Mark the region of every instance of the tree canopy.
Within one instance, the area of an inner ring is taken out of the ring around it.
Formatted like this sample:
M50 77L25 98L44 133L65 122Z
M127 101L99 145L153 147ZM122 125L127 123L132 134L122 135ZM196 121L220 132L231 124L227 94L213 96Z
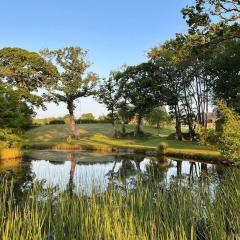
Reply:
M67 47L62 49L54 50L45 49L41 51L42 56L44 56L47 60L56 65L59 71L59 76L57 79L56 84L52 85L49 91L49 98L57 102L61 101L67 104L67 108L69 112L70 120L70 125L73 135L78 138L79 134L76 128L75 120L74 116L75 102L78 98L91 96L95 93L94 89L99 78L97 74L92 72L86 72L91 65L87 59L86 60L88 51L87 51L78 47Z

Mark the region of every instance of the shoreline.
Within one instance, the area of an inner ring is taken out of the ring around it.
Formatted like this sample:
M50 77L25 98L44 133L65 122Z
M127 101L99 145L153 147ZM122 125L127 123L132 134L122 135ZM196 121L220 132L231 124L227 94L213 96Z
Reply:
M158 156L160 157L165 155L160 155L155 147L143 147L145 146L138 147L128 146L130 147L122 146L107 145L93 144L89 145L85 144L63 144L27 144L23 146L23 150L38 150L61 151L92 151L110 153L114 153L137 154L143 154L147 156L154 156L154 157ZM180 149L169 147L165 156L168 157L174 157L182 159L188 159L206 161L213 163L222 164L232 165L234 162L227 161L222 158L219 152L215 151L191 149Z

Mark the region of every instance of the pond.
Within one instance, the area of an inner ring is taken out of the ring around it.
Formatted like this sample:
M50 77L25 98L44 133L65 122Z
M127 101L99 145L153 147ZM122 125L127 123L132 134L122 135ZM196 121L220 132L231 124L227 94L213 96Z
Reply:
M87 195L93 191L103 191L113 184L122 188L134 188L137 179L141 179L149 184L153 182L161 186L167 187L179 185L184 186L193 186L201 183L209 190L219 184L224 177L224 173L230 169L224 166L186 160L174 159L159 159L138 155L108 154L93 152L72 152L50 151L42 151L41 150L28 152L21 160L0 161L0 176L5 176L9 178L13 178L15 191L19 193L23 193L29 189L33 183L37 181L44 187L50 186L59 189L70 189L75 192L80 192Z

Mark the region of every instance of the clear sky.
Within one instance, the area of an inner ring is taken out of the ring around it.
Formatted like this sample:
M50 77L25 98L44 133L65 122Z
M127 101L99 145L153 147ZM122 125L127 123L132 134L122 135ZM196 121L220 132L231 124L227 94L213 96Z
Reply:
M94 63L90 69L97 73L102 77L107 77L111 70L120 68L124 64L137 64L146 60L146 52L152 47L172 37L178 32L185 32L187 28L186 24L181 15L180 10L185 6L192 3L192 0L84 0L6 0L1 2L0 27L0 48L5 47L19 47L34 51L38 51L43 48L55 49L70 46L78 46L89 50L89 60ZM76 112L77 116L86 112L91 112L95 115L100 115L107 112L103 106L97 103L91 98L78 100ZM54 104L47 104L47 111L37 110L37 117L64 116L67 112L66 107L63 103L58 106Z

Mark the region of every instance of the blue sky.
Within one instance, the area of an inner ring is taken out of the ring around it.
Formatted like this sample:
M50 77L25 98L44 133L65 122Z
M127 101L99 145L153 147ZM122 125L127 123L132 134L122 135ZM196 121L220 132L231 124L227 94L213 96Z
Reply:
M19 47L34 51L38 51L43 48L57 49L67 46L79 46L89 50L89 60L94 63L90 69L97 73L102 77L107 77L110 70L116 69L120 68L123 64L137 64L146 60L146 52L152 47L172 37L178 32L186 32L187 26L181 15L180 10L185 6L193 2L189 0L99 0L41 0L37 1L29 0L8 0L1 3L0 26L0 48L5 47ZM97 103L92 98L80 99L77 104L76 115L78 116L85 112L91 112L96 115L100 115L107 112L103 106ZM58 106L54 104L47 104L48 111L37 110L37 117L64 116L67 112L66 107L63 103Z

